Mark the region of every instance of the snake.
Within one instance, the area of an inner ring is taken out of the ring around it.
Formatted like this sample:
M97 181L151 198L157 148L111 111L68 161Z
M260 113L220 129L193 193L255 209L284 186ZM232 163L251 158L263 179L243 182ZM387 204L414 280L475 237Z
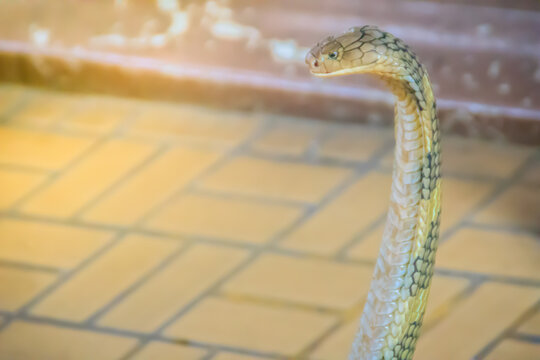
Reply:
M354 74L373 74L383 80L395 96L394 127L395 143L390 202L381 244L369 290L348 360L407 360L412 359L422 324L434 269L435 259L439 235L441 209L441 152L439 123L433 91L426 69L419 61L417 55L399 38L374 26L367 25L360 27L354 27L341 34L328 37L316 44L307 54L305 60L311 73L318 77L330 77Z

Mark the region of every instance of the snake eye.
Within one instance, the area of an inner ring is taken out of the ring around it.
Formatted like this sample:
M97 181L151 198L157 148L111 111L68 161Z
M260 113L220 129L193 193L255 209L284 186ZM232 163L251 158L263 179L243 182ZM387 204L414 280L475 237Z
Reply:
M331 53L327 56L331 59L337 59L338 55L338 53L339 52L335 51Z

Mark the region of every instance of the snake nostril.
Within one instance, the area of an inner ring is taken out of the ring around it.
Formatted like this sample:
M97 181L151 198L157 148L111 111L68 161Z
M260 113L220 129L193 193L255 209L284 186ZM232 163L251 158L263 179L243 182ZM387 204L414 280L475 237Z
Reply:
M314 67L318 67L319 65L319 63L317 59L313 59L312 62L312 66Z

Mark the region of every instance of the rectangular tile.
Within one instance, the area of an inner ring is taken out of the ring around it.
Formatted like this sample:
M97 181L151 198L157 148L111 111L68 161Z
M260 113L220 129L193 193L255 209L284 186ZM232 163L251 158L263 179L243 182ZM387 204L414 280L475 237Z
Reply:
M316 213L308 220L288 235L282 243L283 247L319 254L331 254L337 251L357 234L383 215L388 207L390 192L391 176L383 174L372 172L362 178L343 192L334 200Z
M276 255L265 255L257 260L247 268L227 282L223 288L226 293L231 293L288 301L316 306L341 309L345 310L354 306L367 294L373 270L370 266L360 266L336 263L324 260L298 258Z
M470 211L482 201L493 191L495 184L490 182L474 181L467 181L450 178L444 178L442 182L442 197L441 224L441 234L464 219Z
M474 222L485 224L490 224L502 226L511 226L521 228L540 230L540 201L540 192L538 188L521 186L512 186L493 200L474 217Z
M46 173L31 172L6 169L0 169L0 210L4 210L8 208L43 181L46 177Z
M443 159L443 168L445 173L479 176L490 176L502 178L507 178L519 167L534 150L534 148L492 141L484 141L477 139L470 139L454 136L444 136L442 142L442 146L444 150Z
M459 278L435 275L432 279L432 284L430 290L427 306L423 321L424 325L423 329L425 330L442 317L452 313L451 302L463 293L470 285L470 281Z
M349 161L368 161L378 151L382 150L386 144L389 144L393 136L393 131L389 128L378 128L366 126L349 126L342 129L338 130L321 145L320 156L327 158L332 158Z
M415 358L419 360L426 359L452 360L457 359L471 359L491 341L516 321L520 316L540 299L540 290L536 288L524 287L513 285L489 283L483 285L468 298L457 304L449 315L420 337L417 347ZM444 343L439 339L445 339Z
M328 360L347 359L349 354L354 337L358 328L359 318L351 321L342 326L321 342L309 357L310 360Z
M119 187L105 197L83 214L83 219L94 222L123 225L130 225L137 221L155 206L168 198L178 190L186 185L218 158L220 153L209 150L199 150L184 148L174 148L153 161L131 177Z
M288 226L303 213L300 208L276 204L269 204L243 199L234 199L204 195L187 195L179 198L159 212L146 223L145 227L150 229L180 234L202 236L251 243L263 243Z
M493 349L484 359L487 360L509 360L513 359L518 360L537 360L540 356L540 343L528 343L526 342L508 339L509 340L504 340Z
M99 325L138 331L149 332L154 330L194 299L203 291L220 279L241 262L246 257L246 252L242 250L202 245L196 245L150 279L102 317L98 322Z
M126 120L128 116L135 106L135 101L131 101L113 97L103 97L85 96L82 100L78 108L59 125L63 129L67 129L92 134L103 134L110 133Z
M161 140L166 139L183 139L187 140L209 142L221 145L225 145L229 146L234 145L245 139L252 131L255 127L256 121L252 118L243 115L212 111L207 109L184 106L170 106L154 104L142 113L130 128L127 134L153 138Z
M356 242L348 252L348 257L356 259L369 260L373 261L378 257L382 239L384 231L385 224L382 223L362 234L362 235Z
M0 219L0 259L17 262L61 268L72 268L89 256L111 239L113 234L109 232L93 230L79 227L52 224L44 222Z
M236 303L221 299L209 298L199 303L195 308L165 330L165 335L180 339L190 340L235 347L244 349L288 355L292 356L303 350L314 341L326 330L335 323L334 316L304 310L267 306L248 303Z
M207 353L207 351L199 348L189 347L178 344L173 344L153 341L144 347L133 356L128 358L131 360L202 360Z
M122 140L112 140L102 145L68 171L63 173L51 184L24 203L21 207L22 212L43 215L50 217L66 218L72 215L91 200L109 187L138 165L151 154L154 149L150 145Z
M42 300L31 309L32 314L79 322L85 320L112 300L149 271L156 266L181 245L174 241L136 235L131 235L99 257L88 266L78 272L66 283Z
M88 331L57 327L51 325L20 322L15 322L0 333L0 358L12 360L51 359L104 360L117 360L136 344L136 340L113 335L108 335Z
M0 151L0 164L24 166L53 170L62 168L78 156L94 142L94 139L84 137L66 136L50 133L29 131L5 127L0 126L0 142L2 145L2 151Z
M458 231L450 238L441 245L437 255L437 263L438 267L496 275L511 276L536 280L540 280L540 247L539 238L531 234L519 234L507 232L483 230L464 228Z
M304 154L312 143L315 141L318 135L322 130L322 126L317 123L310 124L310 126L297 124L290 122L292 123L282 124L273 128L253 143L252 148L260 152L282 155L296 156L300 156Z
M9 120L10 124L15 124L19 126L27 126L31 128L48 128L64 119L65 116L77 106L78 97L67 93L59 93L35 91L32 95L27 103L11 116Z
M276 162L267 160L244 157L239 157L226 164L203 181L203 186L215 190L246 194L257 195L268 197L309 202L315 202L319 201L350 174L350 170L335 167L310 165L297 163Z
M4 266L0 266L0 298L0 309L8 311L15 311L29 301L48 286L54 282L57 276L50 273Z

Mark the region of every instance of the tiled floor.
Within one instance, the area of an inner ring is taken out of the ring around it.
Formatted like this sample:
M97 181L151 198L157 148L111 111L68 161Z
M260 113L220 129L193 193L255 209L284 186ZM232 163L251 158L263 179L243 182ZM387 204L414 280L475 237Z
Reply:
M345 359L367 291L389 196L392 132L363 126L334 124L101 97L68 95L10 86L0 86L0 360L78 359L194 359L219 360L278 359ZM444 207L441 244L432 294L416 359L539 359L540 350L540 150L532 148L447 137L444 142Z

